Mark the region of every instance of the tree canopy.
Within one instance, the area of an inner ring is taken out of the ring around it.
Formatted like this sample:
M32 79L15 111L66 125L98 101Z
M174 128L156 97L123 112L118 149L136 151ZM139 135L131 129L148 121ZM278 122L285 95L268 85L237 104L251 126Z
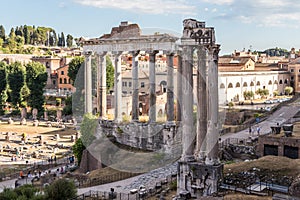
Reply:
M47 75L46 68L43 64L36 62L31 62L26 65L26 82L29 89L31 98L28 99L28 104L30 107L38 109L39 111L43 111L44 100L43 91L43 90L46 85L47 79Z

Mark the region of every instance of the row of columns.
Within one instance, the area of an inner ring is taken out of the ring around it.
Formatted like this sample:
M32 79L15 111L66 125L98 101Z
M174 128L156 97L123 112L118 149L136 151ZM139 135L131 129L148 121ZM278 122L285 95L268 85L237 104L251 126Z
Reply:
M97 81L97 89L98 93L97 98L97 106L100 118L105 119L106 117L106 110L107 106L106 97L107 90L106 81L106 61L107 51L97 55ZM114 80L114 84L115 122L122 122L122 113L121 109L122 99L122 80L121 61L122 51L112 52L114 59L115 75ZM167 119L168 123L174 124L175 117L174 110L174 63L173 65L174 53L170 51L167 55L168 72L167 73ZM149 94L150 98L149 117L149 123L156 123L156 74L155 70L156 54L160 51L156 50L149 53ZM139 121L139 93L138 60L139 55L140 51L131 51L132 59L132 86L133 90L132 95L132 121ZM85 54L85 113L91 113L93 109L92 104L92 92L91 64L92 52L88 50ZM177 113L177 115L181 113Z
M208 48L201 46L197 46L198 59L197 80L197 122L196 139L195 137L193 127L193 70L193 58L194 46L182 46L182 74L181 78L182 88L182 128L183 136L182 140L183 146L182 161L188 162L196 159L207 164L215 165L219 163L218 154L219 125L218 114L218 62L219 44ZM195 143L195 138L196 140L196 146Z

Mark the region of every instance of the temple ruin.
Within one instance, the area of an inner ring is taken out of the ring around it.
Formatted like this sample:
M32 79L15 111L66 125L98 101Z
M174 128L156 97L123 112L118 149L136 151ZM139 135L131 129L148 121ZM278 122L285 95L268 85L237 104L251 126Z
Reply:
M173 127L176 133L171 136L181 135L182 152L181 157L178 163L178 180L177 188L178 199L195 198L202 196L211 196L217 193L219 183L222 178L223 165L220 163L218 155L219 147L218 147L220 124L218 115L219 111L218 98L218 56L220 45L216 43L214 28L205 26L205 22L200 22L193 19L187 19L183 21L183 33L181 38L166 34L142 35L140 28L137 24L129 24L123 21L120 26L113 28L110 34L106 34L101 37L84 41L83 46L85 58L85 113L91 113L93 109L92 98L91 59L92 54L96 55L98 59L97 78L97 110L100 114L100 120L105 120L107 115L106 110L106 55L111 55L115 67L114 94L115 109L114 122L118 123L122 121L121 109L122 95L121 56L124 52L132 55L132 123L137 123L139 119L139 106L138 97L139 93L138 78L138 58L141 52L149 54L149 81L150 85L149 90L150 103L149 116L149 125L156 123L156 117L155 106L156 102L155 61L157 52L163 52L167 57L168 62L167 75L167 116L166 127ZM175 92L174 86L174 75L173 58L175 54L178 58L177 77L177 87ZM196 126L194 123L193 116L193 108L195 104L197 105L197 109ZM194 83L197 85L196 103L194 101L193 94ZM197 84L193 80L193 71L196 67L197 73ZM175 94L176 92L176 112L174 109L174 104ZM147 142L152 142L150 138Z

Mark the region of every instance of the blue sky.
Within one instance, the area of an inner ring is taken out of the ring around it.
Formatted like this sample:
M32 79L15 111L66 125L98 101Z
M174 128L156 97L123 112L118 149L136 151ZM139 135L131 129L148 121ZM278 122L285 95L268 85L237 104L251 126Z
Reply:
M211 26L215 27L217 41L221 46L221 55L233 52L235 50L249 49L251 45L253 50L262 50L273 47L280 47L288 49L294 48L300 49L300 38L297 37L299 32L300 20L300 4L295 0L25 0L11 0L9 1L2 1L0 5L0 24L4 25L7 35L12 26L26 25L47 26L52 27L58 32L62 31L66 34L71 34L76 37L98 37L105 33L109 33L112 26L118 26L121 21L129 21L133 23L138 23L145 33L156 32L171 32L180 35L182 31L182 21L186 18L193 18L206 22L206 26Z

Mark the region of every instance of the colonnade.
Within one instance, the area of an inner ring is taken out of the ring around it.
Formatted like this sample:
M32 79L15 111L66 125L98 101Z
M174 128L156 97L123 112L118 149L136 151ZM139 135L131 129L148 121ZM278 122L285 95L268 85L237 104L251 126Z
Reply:
M122 62L121 58L123 53L122 51L116 51L112 52L107 52L95 53L97 60L97 110L101 119L107 119L107 96L106 73L106 57L111 55L115 70L114 77L114 119L117 123L122 121L122 110L121 112L122 104L122 72L121 66ZM170 124L174 124L175 119L174 102L174 67L173 61L175 52L163 51L167 56L167 63L168 67L167 78L167 122ZM156 73L155 68L156 56L159 52L159 50L155 50L147 53L149 54L149 104L149 123L156 123ZM132 58L132 113L131 117L132 121L137 122L139 119L139 94L138 59L140 55L140 50L135 51L125 52L131 54ZM92 94L91 61L93 53L92 51L87 51L84 53L85 59L85 71L84 69L85 77L85 113L91 113L93 109L92 102Z

